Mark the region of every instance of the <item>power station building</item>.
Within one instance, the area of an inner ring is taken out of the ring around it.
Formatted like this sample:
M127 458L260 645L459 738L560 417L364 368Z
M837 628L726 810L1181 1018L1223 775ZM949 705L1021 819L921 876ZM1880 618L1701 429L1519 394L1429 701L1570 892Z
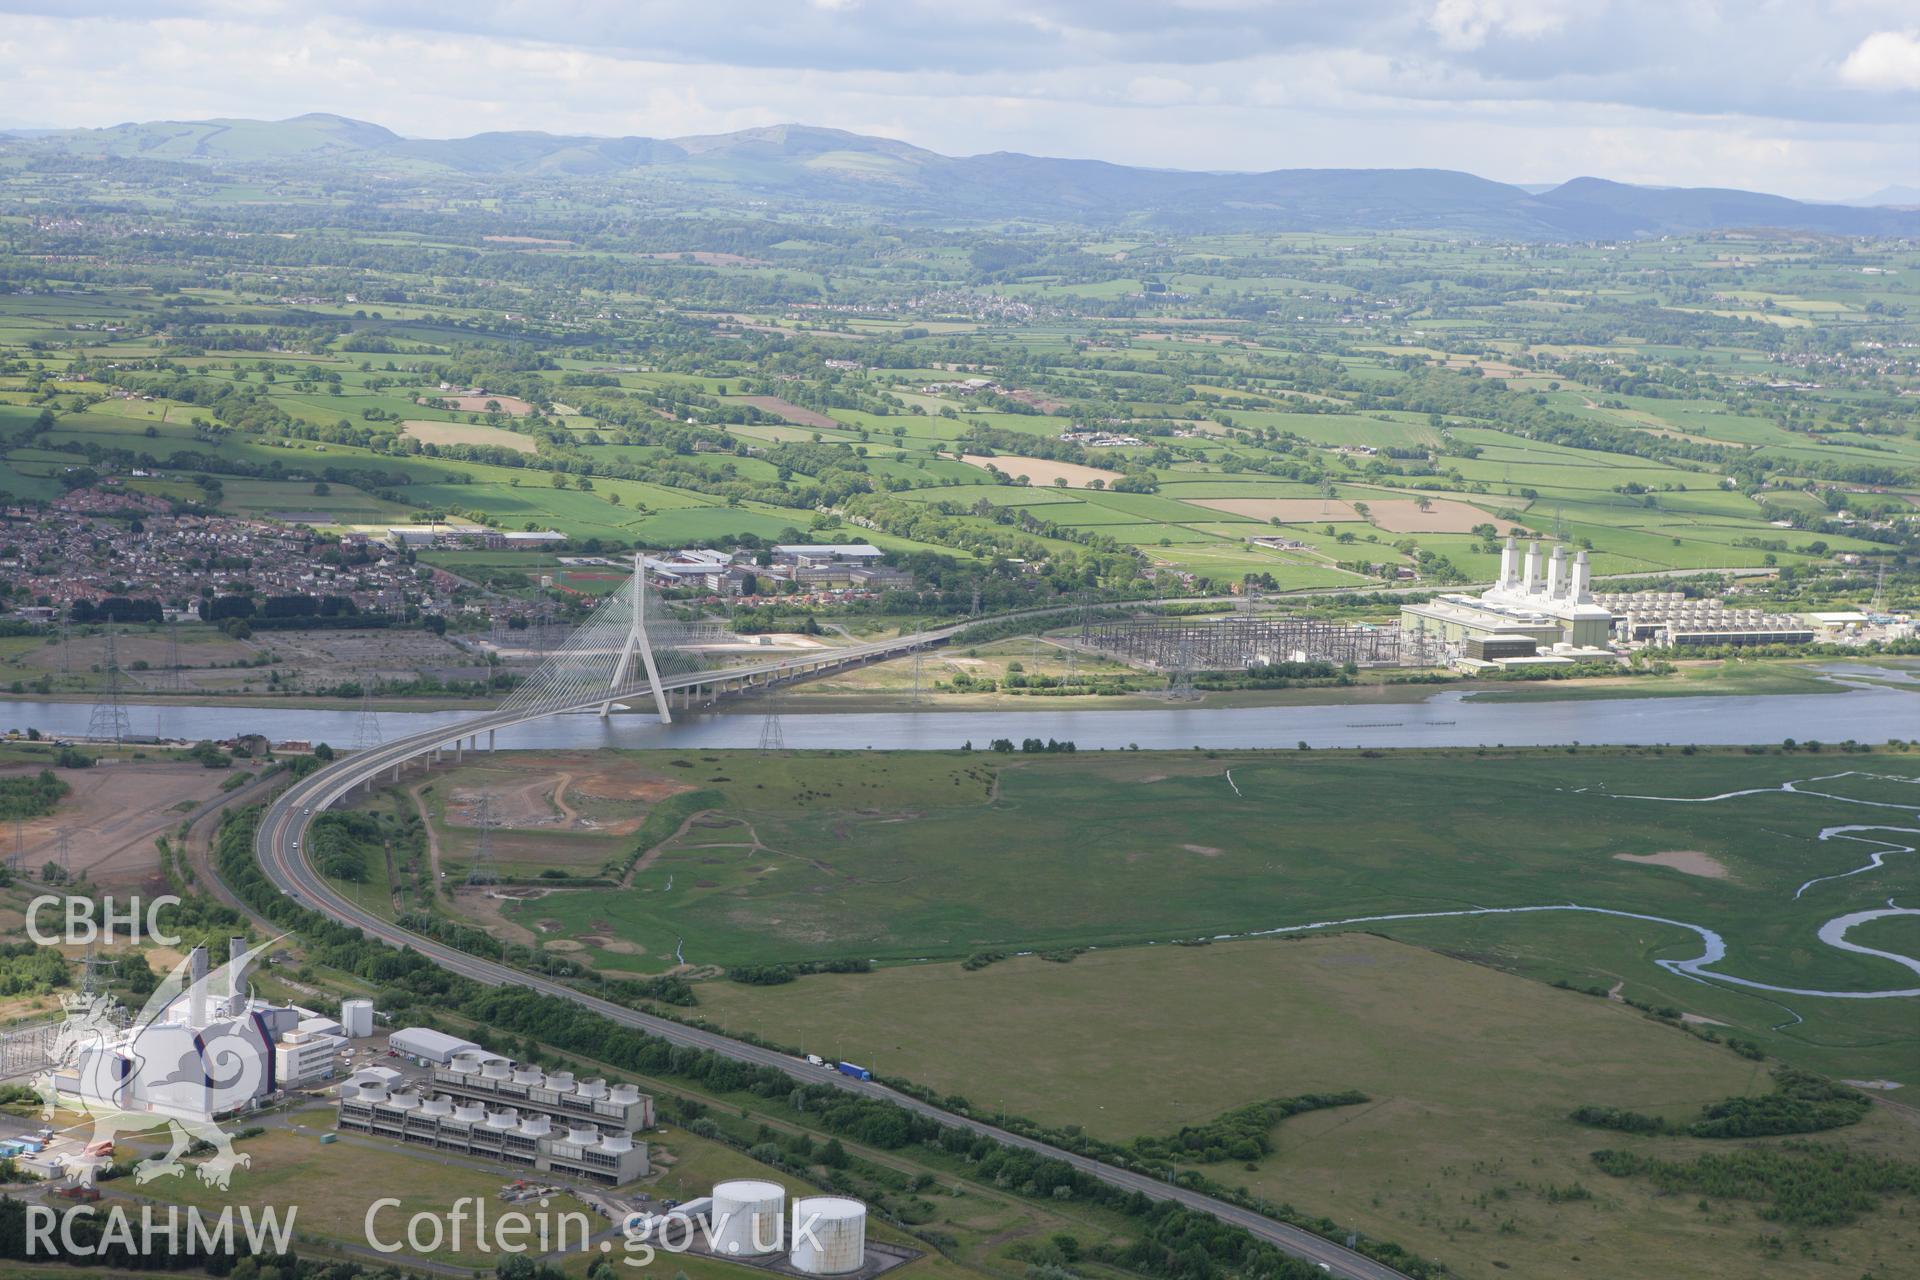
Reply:
M646 1175L650 1169L647 1143L634 1141L632 1133L606 1129L583 1121L557 1123L546 1114L530 1114L511 1107L491 1109L481 1103L458 1101L443 1095L429 1096L413 1090L391 1090L383 1084L349 1082L341 1086L338 1119L339 1128L430 1146L440 1150L581 1177L608 1185L619 1185Z
M602 1078L578 1079L569 1072L549 1073L473 1047L454 1052L446 1063L434 1067L424 1089L395 1088L397 1081L360 1074L340 1088L339 1127L615 1185L638 1179L650 1171L648 1147L632 1135L654 1124L654 1100L632 1084L610 1084Z
M176 994L123 1029L94 1024L75 1029L79 1042L70 1060L48 1074L55 1094L87 1109L158 1113L205 1121L248 1108L274 1092L330 1076L337 1053L348 1042L337 1023L296 1006L276 1006L249 995L244 973L253 960L244 937L232 938L228 962L219 973L210 973L207 947L195 946L171 980L180 984Z
M1503 664L1517 661L1608 656L1603 648L1613 635L1614 613L1594 600L1587 553L1582 549L1569 560L1565 547L1557 546L1545 557L1540 542L1532 542L1522 556L1515 538L1508 539L1502 553L1500 576L1496 585L1479 596L1445 593L1430 601L1402 605L1402 633L1420 633L1453 649L1469 663Z

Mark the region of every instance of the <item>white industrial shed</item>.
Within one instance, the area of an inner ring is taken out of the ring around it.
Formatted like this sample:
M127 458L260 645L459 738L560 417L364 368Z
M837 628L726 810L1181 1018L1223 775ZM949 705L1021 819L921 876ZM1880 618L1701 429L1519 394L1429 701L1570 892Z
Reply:
M425 1059L431 1063L445 1065L457 1054L465 1052L481 1052L480 1046L436 1030L415 1027L396 1030L389 1037L389 1048L398 1054Z

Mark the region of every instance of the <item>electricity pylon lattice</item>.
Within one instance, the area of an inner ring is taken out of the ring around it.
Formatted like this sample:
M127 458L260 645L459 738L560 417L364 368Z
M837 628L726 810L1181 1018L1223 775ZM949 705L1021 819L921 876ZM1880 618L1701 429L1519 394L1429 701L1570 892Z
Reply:
M371 678L362 687L361 704L352 747L356 751L364 751L381 745L382 737L378 717L374 710L372 700L373 688Z
M924 651L917 648L912 651L912 704L916 706L924 704Z
M168 690L179 691L184 687L179 645L178 622L168 623L168 649L167 676L165 686Z
M475 818L477 841L466 884L470 887L490 886L496 884L498 879L492 854L490 797L484 791L479 797Z
M1192 651L1183 640L1177 651L1173 669L1169 676L1168 700L1178 702L1194 700L1197 696L1193 687Z
M94 704L89 719L88 738L98 741L109 740L117 744L124 742L130 734L129 717L120 697L120 673L117 657L115 630L110 626L106 629L103 667L106 684L100 700Z
M759 750L763 754L784 750L784 736L781 721L781 693L779 681L775 678L769 682L766 692L766 712L761 731Z

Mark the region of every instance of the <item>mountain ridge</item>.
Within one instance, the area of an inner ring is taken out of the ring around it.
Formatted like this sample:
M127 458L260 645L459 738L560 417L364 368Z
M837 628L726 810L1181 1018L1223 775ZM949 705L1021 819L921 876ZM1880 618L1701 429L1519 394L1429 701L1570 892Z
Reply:
M988 220L1069 221L1193 232L1308 230L1424 230L1533 239L1622 239L1729 229L1774 229L1838 235L1920 235L1920 212L1896 207L1810 203L1739 189L1646 187L1583 176L1543 190L1447 169L1320 168L1255 171L1200 171L1130 166L1097 159L1048 157L1003 151L951 157L900 140L796 123L669 138L494 130L452 139L408 138L381 125L316 111L276 122L242 119L133 122L102 128L0 134L0 149L63 153L80 159L161 161L246 170L330 166L377 176L499 181L542 178L660 183L760 197L869 207L895 215Z

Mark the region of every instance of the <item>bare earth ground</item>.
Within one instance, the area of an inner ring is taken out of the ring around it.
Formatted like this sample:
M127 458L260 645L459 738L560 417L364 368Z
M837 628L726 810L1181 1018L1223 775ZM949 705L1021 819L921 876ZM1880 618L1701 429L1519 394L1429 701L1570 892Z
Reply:
M71 870L76 876L83 873L103 889L143 886L157 875L159 863L154 837L170 832L183 817L175 807L188 799L197 803L214 795L229 772L207 769L193 763L102 762L89 769L58 771L72 789L50 817L22 821L20 828L24 865L35 870L55 855L59 830L68 832ZM0 829L0 845L11 853L15 842L10 823ZM4 772L15 775L26 771L9 769Z
M1065 478L1069 487L1088 487L1096 478L1106 485L1121 477L1120 473L1071 463L1012 455L985 456L979 455L962 455L962 460L972 465L983 468L991 466L1010 476L1025 476L1037 487L1051 486L1057 478Z
M1253 498L1227 498L1223 499L1185 499L1191 505L1265 521L1277 519L1284 523L1302 523L1316 521L1349 522L1361 520L1360 515L1345 501L1316 498L1269 499Z
M529 454L536 452L536 444L532 438L496 426L420 420L409 420L403 423L403 433L428 443L441 444L463 444L497 446Z
M773 413L790 422L820 429L838 429L842 425L825 415L802 407L775 396L745 396L738 399L766 412Z
M489 669L473 656L442 638L423 631L391 630L383 631L317 631L272 633L261 639L282 657L283 680L296 671L304 685L375 679L404 680L426 672L442 679L476 679L486 677Z
M252 670L226 665L255 658L262 650L254 643L223 638L183 640L178 649L180 683L188 689L230 689L256 676ZM115 648L124 688L137 690L170 688L175 653L166 632L120 631L115 637ZM105 635L70 635L64 655L60 644L35 645L20 656L20 667L57 676L68 670L76 675L91 672L105 664ZM146 663L146 669L135 668L137 663Z
M1690 850L1675 850L1642 855L1623 853L1613 855L1616 860L1632 863L1665 867L1690 875L1713 879L1727 879L1731 877L1728 868L1716 858L1703 852Z
M1470 532L1475 525L1490 522L1493 518L1489 513L1468 504L1441 499L1431 500L1431 510L1422 512L1414 499L1369 500L1370 517L1375 524L1386 531L1398 533L1433 532Z

